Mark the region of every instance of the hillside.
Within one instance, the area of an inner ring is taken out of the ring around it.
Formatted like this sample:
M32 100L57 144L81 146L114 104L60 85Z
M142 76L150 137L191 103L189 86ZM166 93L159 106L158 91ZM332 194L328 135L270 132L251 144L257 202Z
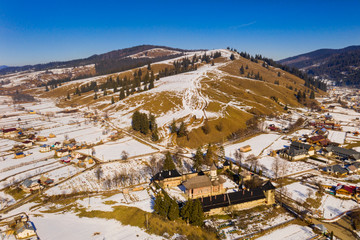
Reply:
M282 113L285 105L296 107L302 106L294 95L300 90L309 97L310 89L305 87L303 80L289 73L271 66L264 67L261 61L255 63L235 53L236 59L230 61L230 55L234 53L228 50L215 50L206 52L206 56L211 56L220 51L222 55L207 63L198 59L194 62L195 69L173 75L162 77L154 83L155 87L149 90L141 82L141 89L137 88L130 91L127 97L119 100L120 85L116 91L111 87L103 88L106 84L114 87L115 79L131 79L140 68L143 74L148 71L146 66L139 68L100 77L91 78L69 82L48 92L44 92L43 88L36 92L43 97L61 99L58 103L60 107L75 106L99 110L108 114L111 120L115 125L125 129L130 129L132 113L137 110L154 114L157 120L161 141L164 145L177 144L193 148L212 142L220 142L249 127L257 118L267 115L277 115ZM155 76L163 74L163 70L174 71L175 61L184 61L184 59L192 59L196 56L204 56L204 52L194 52L185 57L180 57L151 64L151 70ZM187 125L188 136L178 137L170 132L170 125L174 119L179 127L181 120ZM85 91L91 82L96 82L97 86L96 97L94 91ZM75 95L76 89L84 89L83 93ZM131 80L128 86L133 86L136 80ZM244 73L240 73L240 68L244 66ZM263 80L255 80L257 74ZM70 100L65 97L69 94ZM126 85L121 85L126 89Z
M360 82L360 46L351 46L341 49L322 49L311 52L288 58L278 61L283 64L284 64L301 69L305 71L310 75L332 80L338 83L344 83L348 85L358 85Z
M23 90L34 87L49 85L60 85L66 82L122 71L142 66L153 62L157 62L182 56L187 54L190 50L179 49L161 46L147 45L143 45L109 52L104 54L94 55L88 58L62 62L53 62L45 64L39 64L30 66L16 67L7 67L0 70L0 93L13 93L18 90Z
M57 68L67 68L83 66L93 64L107 63L108 64L118 60L127 58L136 59L141 59L139 58L147 59L150 63L152 59L163 58L168 56L178 55L191 50L178 49L164 46L146 45L142 45L138 46L111 51L103 54L96 54L84 59L78 59L67 61L58 61L42 64L31 65L21 66L7 66L6 68L0 69L0 75L30 70L35 71L40 71Z

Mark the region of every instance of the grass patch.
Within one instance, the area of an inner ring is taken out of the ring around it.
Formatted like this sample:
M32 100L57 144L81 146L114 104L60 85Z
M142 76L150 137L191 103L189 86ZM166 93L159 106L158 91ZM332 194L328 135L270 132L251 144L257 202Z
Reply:
M107 205L113 205L119 202L111 200L108 200L103 202L103 203Z
M171 236L177 233L186 236L190 240L213 239L217 239L215 234L207 232L201 228L188 225L184 222L180 220L170 221L163 219L159 216L153 213L148 213L137 208L131 207L120 206L116 206L112 212L97 211L90 211L88 212L84 209L78 209L78 216L81 217L95 218L113 219L117 220L125 225L129 225L138 227L146 230L146 214L148 217L148 227L147 232L161 236L165 233L167 233Z
M4 190L5 193L10 195L16 200L20 200L24 198L28 193L24 192L21 188L18 187L14 188L9 187Z

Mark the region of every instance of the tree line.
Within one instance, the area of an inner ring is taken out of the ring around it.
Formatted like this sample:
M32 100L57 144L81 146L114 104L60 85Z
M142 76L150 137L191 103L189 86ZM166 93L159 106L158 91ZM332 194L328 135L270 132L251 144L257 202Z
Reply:
M156 119L154 115L150 113L148 115L145 113L140 113L139 111L135 111L132 116L132 129L146 135L150 132L151 133L151 137L153 141L159 141L158 132L156 121Z
M199 199L194 200L190 199L180 208L178 204L175 199L171 199L165 191L161 191L161 193L156 195L155 199L154 210L156 213L171 221L181 218L188 223L197 226L202 226L204 219L204 215L201 203Z
M263 57L262 55L258 54L254 56L250 55L249 53L243 52L239 52L235 49L228 47L229 50L236 52L242 57L243 57L253 62L258 63L260 59L261 60L263 61L263 65L264 67L268 67L268 65L278 68L279 68L292 74L304 80L305 82L305 86L314 90L319 89L326 91L327 87L326 83L318 79L311 77L306 73L296 68L281 64L270 58Z

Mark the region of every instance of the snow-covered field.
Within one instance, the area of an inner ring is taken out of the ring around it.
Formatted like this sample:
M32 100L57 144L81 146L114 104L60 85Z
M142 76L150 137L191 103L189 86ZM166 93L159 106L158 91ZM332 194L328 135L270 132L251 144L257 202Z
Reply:
M281 135L270 133L272 134L262 134L240 143L230 144L225 146L225 155L228 157L233 158L234 156L235 151L239 149L241 147L248 145L250 145L252 150L244 154L245 158L251 154L255 154L253 155L258 156L264 150L272 145L275 141L281 137L283 137Z
M106 140L110 136L110 131L107 131L102 128L98 126L94 126L91 124L78 123L80 124L64 125L59 127L43 130L38 133L42 136L47 136L51 133L55 134L56 138L48 138L48 141L46 143L50 144L52 143L65 141L66 137L70 139L74 138L77 142L88 143L88 144L95 143Z
M297 240L310 239L316 235L312 230L310 227L309 227L298 225L291 224L283 228L277 229L268 234L265 235L259 238L256 239L261 240L267 240L271 239L282 240Z
M150 193L146 190L139 191L131 191L127 194L123 193L116 194L110 197L97 196L91 197L82 200L78 200L75 202L82 206L87 208L87 211L97 210L106 211L113 211L113 206L119 206L119 205L132 207L136 207L144 211L149 212L153 212L153 196L148 194Z
M28 165L29 163L43 159L50 158L54 156L54 152L53 151L42 153L39 151L41 147L35 147L35 148L28 150L24 151L25 157L17 159L15 159L14 154L4 156L3 161L1 161L1 167L0 172L5 170L6 169L10 168L19 167L23 165Z
M305 162L300 161L296 161L290 162L281 158L278 158L279 164L281 170L278 173L278 177L288 176L294 174L305 171L310 170L315 168L316 166L313 165ZM265 156L258 159L258 165L262 167L263 173L264 175L268 177L273 178L275 177L274 168L275 157Z
M134 157L145 154L153 153L157 152L157 150L134 139L130 137L125 137L114 142L108 142L102 145L94 147L95 151L95 155L93 155L103 161L121 160L122 151L126 151L128 153L128 157ZM80 152L91 155L92 151L91 149L83 149L78 151Z
M144 183L148 183L152 177L151 168L145 164L146 159L132 159L125 163L121 162L116 162L108 163L101 165L101 180L97 180L96 174L97 168L90 171L87 171L46 191L45 193L48 195L55 195L63 193L67 193L87 191L101 191L106 190L121 189L128 186L133 185ZM113 179L117 176L125 176L122 178L115 184Z
M346 136L347 135L346 132L340 131L335 131L329 130L329 132L328 139L332 142L338 143L342 145L343 144L344 144Z
M154 235L150 235L140 228L124 225L115 220L109 220L97 218L85 218L87 217L80 218L72 213L64 213L62 214L44 214L44 216L31 216L31 219L34 223L37 229L38 234L41 239L61 240L65 239L88 240L117 240L122 239L126 240L141 239L143 240L148 239L164 239Z
M335 217L345 212L353 209L358 207L358 205L355 201L351 200L345 200L337 198L329 194L325 194L321 200L321 205L318 210L322 211L324 219L330 219ZM299 182L295 182L295 183L288 185L284 187L287 191L288 195L293 199L299 202L305 202L307 198L310 194L311 198L316 198L315 194L317 190L307 185L303 184Z

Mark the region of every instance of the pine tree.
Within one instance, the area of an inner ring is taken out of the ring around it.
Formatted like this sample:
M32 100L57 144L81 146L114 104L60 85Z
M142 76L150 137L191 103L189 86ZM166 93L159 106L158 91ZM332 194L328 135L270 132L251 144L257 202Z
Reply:
M180 215L184 221L186 221L188 224L190 221L190 217L192 213L192 208L193 202L190 198L181 209L180 211Z
M193 167L198 173L201 169L201 165L203 161L203 154L201 150L201 148L198 148L194 157L194 163Z
M278 71L278 77L282 76L281 75L280 71L279 73Z
M173 120L170 127L171 133L177 133L177 129L175 119L173 119Z
M204 215L201 203L199 199L197 199L193 202L190 218L190 223L193 225L198 226L202 226L203 224L204 219Z
M155 142L159 140L159 137L157 131L158 130L154 131L153 130L151 137L153 142L154 140Z
M126 97L125 96L124 88L121 88L119 96L119 99L122 100Z
M151 70L151 65L152 64L148 63L147 70L151 71L149 70Z
M235 57L233 53L232 53L230 57L230 60L235 60Z
M105 96L107 96L107 92L105 88L103 94Z
M249 69L248 65L246 65L245 69Z
M312 90L310 95L310 99L315 99L315 94L313 90Z
M111 100L111 104L114 104L115 102L115 100L113 96L112 96Z
M178 218L179 218L179 207L176 201L172 199L170 201L170 205L169 210L167 216L170 221L172 221Z
M215 153L213 149L213 147L209 142L206 154L204 159L206 164L209 166L212 164L213 164L215 156Z
M154 80L152 79L150 79L149 89L155 88L154 87Z
M179 130L177 132L177 136L180 137L186 136L187 132L186 134L186 127L183 121L182 121L180 125Z
M174 170L176 169L175 165L172 158L171 153L168 151L165 155L165 159L163 168L165 171Z
M98 99L97 93L95 91L94 98L95 100Z
M47 93L49 90L49 89L48 85L46 85L45 90Z
M141 122L140 124L141 115L139 111L135 111L132 117L132 127L135 131L139 131L140 129Z
M147 115L145 113L141 113L143 114L140 114L140 132L146 135L148 133L149 129L149 121Z
M71 93L67 92L67 99L70 100L70 94Z
M243 65L242 65L240 69L240 74L242 74L242 76L245 72Z

